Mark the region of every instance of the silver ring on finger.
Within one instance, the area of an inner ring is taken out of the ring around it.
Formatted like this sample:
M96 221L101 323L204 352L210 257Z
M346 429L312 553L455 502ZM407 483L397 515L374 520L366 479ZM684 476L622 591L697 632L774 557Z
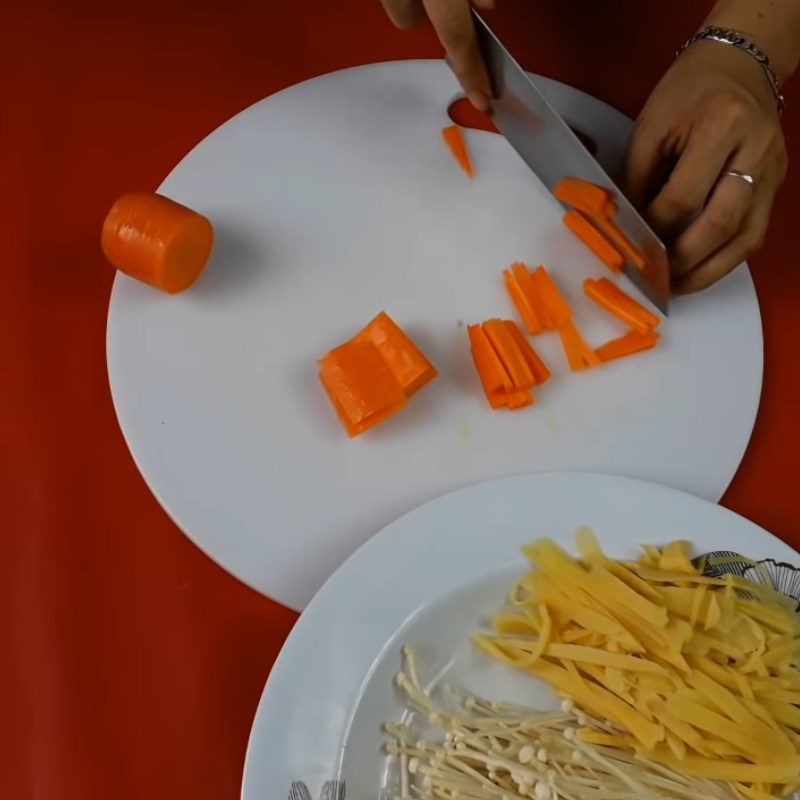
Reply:
M741 170L732 169L724 171L722 177L732 177L743 181L749 185L750 187L754 189L756 185L756 180L754 176Z

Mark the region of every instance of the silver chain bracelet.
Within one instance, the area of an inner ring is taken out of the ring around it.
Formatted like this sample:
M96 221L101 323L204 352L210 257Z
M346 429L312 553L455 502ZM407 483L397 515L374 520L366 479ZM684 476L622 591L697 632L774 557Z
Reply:
M756 60L762 67L767 78L776 101L779 113L784 112L785 100L778 80L769 58L763 51L743 34L739 32L714 26L708 26L689 38L676 53L676 58L682 54L686 49L695 43L702 40L714 41L723 44L729 45L741 50Z

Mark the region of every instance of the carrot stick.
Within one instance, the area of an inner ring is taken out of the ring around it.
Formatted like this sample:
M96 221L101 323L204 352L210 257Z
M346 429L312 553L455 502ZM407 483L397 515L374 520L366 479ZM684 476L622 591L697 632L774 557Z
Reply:
M550 316L550 311L542 294L534 273L524 264L519 261L511 265L512 273L524 295L527 299L530 307L539 324L539 332L554 329L555 325Z
M651 330L643 332L632 331L619 338L609 341L595 350L596 355L603 363L616 359L631 355L654 347L659 341L659 334Z
M571 371L578 371L599 365L601 361L600 357L589 347L570 318L557 329Z
M410 396L438 376L438 372L407 335L383 310L359 333L353 338L354 342L372 342L405 392L406 396Z
M601 229L612 243L637 269L642 270L644 269L646 262L642 251L635 247L625 235L614 223L610 217L597 217L595 220Z
M621 273L624 262L624 258L613 246L591 223L579 210L572 210L564 215L563 222L572 233L576 236L610 269L616 273Z
M485 332L480 325L471 325L468 329L472 355L485 393L491 407L495 409L506 406L506 395L514 390L513 383L501 361L491 344Z
M505 324L510 333L527 363L533 376L535 385L539 385L545 383L550 377L550 371L544 362L535 351L514 322L506 320Z
M660 321L658 316L647 309L607 279L594 280L589 278L584 281L584 292L591 300L635 330L644 333L657 327Z
M503 273L504 283L511 299L528 332L532 335L540 333L543 329L542 325L533 308L532 301L523 291L517 278L511 269L506 269Z
M506 406L511 410L515 410L534 404L535 400L531 390L520 390L512 392L506 394L505 398Z
M594 217L612 217L616 210L612 195L608 190L584 180L574 177L568 177L561 180L553 190L555 198L587 215Z
M113 266L130 276L169 293L178 293L192 284L202 271L210 255L213 243L213 229L208 219L194 211L164 196L150 193L128 193L119 198L108 213L102 228L101 245L104 253Z
M540 266L533 272L533 277L540 296L547 310L548 320L552 326L557 329L571 319L571 310L545 268Z
M407 396L377 349L372 343L350 341L334 349L319 361L319 377L348 435L352 438L375 426L404 407Z
M504 322L498 319L494 319L484 322L481 326L494 350L512 381L514 391L530 389L535 382L533 374L526 360L515 339Z
M458 125L451 125L442 129L442 135L452 154L462 169L471 179L474 178L474 170L461 129Z

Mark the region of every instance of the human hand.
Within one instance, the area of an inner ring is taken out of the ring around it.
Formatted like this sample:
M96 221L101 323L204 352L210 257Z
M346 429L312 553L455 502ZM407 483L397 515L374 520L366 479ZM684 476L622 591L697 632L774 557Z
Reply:
M452 68L470 101L481 111L486 112L490 108L491 89L488 75L478 45L470 7L480 10L491 10L494 6L494 0L380 0L393 23L400 29L413 28L427 16L430 20L450 60Z
M687 49L672 65L652 93L634 126L623 179L623 188L658 233L668 241L675 293L698 292L722 278L762 245L775 195L787 171L787 155L774 97L760 65L747 54L725 45L700 41ZM740 178L722 175L727 170L739 170L754 177L754 187Z

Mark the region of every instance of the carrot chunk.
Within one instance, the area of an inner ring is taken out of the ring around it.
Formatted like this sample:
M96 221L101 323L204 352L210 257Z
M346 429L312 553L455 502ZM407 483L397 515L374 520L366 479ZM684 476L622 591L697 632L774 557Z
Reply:
M598 366L601 362L600 358L585 341L573 321L569 319L557 328L567 360L572 371L580 371L587 368Z
M584 214L594 217L610 217L617 211L612 195L608 190L584 180L574 177L566 177L557 184L553 191L556 198L567 205L571 206Z
M113 266L130 276L169 293L179 293L193 283L202 271L210 255L214 237L212 225L206 217L164 196L150 193L128 193L119 198L112 207L104 221L101 237L102 250Z
M604 363L609 361L627 356L655 347L659 340L659 334L652 330L642 332L638 331L632 331L599 347L595 351L597 357Z
M462 169L470 178L474 178L474 170L461 129L458 125L450 125L442 129L442 135L445 142L456 160Z
M596 280L589 278L584 281L584 292L591 300L635 330L644 333L657 327L660 321L658 316L644 307L633 298L607 279L603 278Z
M404 407L406 400L405 393L375 345L369 342L358 342L350 341L334 349L319 361L319 377L342 423L350 437L354 437L375 426Z
M506 398L509 393L514 391L513 382L496 352L492 346L486 333L480 325L470 325L468 329L472 355L485 393L490 405L494 409L500 408L506 405Z
M408 397L438 376L437 370L389 315L382 311L359 333L353 338L354 342L371 342L377 349Z
M574 209L564 214L563 221L567 228L578 238L610 269L616 273L621 273L624 262L624 258L621 254L580 211Z
M535 351L514 322L506 320L505 324L511 335L515 341L522 355L525 359L532 374L535 385L540 385L546 382L551 376L549 369L544 362Z

